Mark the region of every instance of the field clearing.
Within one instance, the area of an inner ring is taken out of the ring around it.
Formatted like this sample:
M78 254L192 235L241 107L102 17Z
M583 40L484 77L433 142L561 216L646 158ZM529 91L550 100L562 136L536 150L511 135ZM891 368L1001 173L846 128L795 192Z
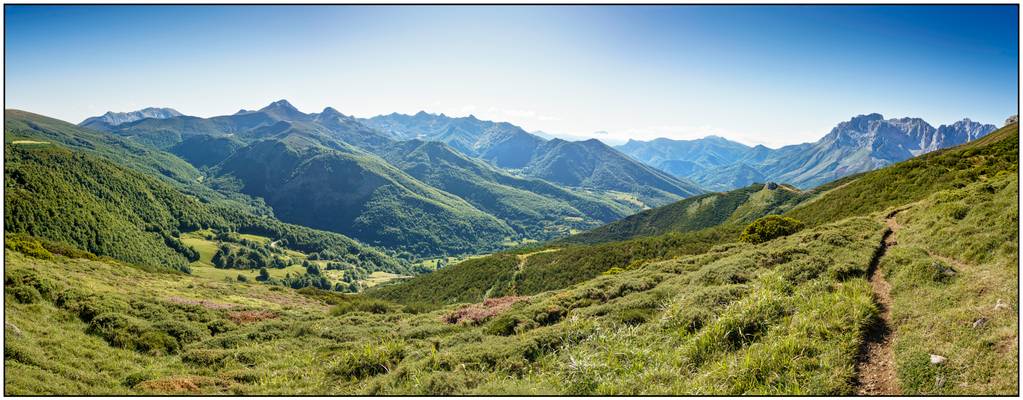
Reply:
M361 282L366 283L366 286L371 287L388 282L392 280L399 279L410 278L406 276L380 271L376 271L371 273L369 278Z

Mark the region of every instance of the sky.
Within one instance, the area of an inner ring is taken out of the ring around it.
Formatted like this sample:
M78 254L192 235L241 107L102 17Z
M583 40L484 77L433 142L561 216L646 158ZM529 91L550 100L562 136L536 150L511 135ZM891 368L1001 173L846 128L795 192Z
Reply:
M381 114L427 112L511 122L527 129L574 139L595 137L611 144L664 137L689 140L715 134L744 143L774 147L817 140L838 123L856 115L877 112L887 117L921 117L935 126L967 118L997 125L1018 111L1018 6L1001 6L19 6L5 5L5 107L25 110L76 123L107 111L130 111L150 106L171 107L185 114L206 117L259 108L283 98L304 112L318 112L329 105L348 115L367 117Z

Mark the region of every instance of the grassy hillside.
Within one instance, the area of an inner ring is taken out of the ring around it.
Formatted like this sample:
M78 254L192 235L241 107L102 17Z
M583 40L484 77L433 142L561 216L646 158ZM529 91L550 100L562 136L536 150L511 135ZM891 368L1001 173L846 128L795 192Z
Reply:
M182 245L178 237L183 232L206 228L262 234L277 240L286 239L291 246L304 251L328 252L343 257L350 255L375 270L399 271L404 268L390 257L341 235L285 224L270 218L253 216L241 210L203 203L178 191L171 185L148 175L122 168L106 160L51 144L19 144L5 144L5 219L6 233L23 233L72 245L96 254L150 267L169 267L187 271L187 263L194 255L192 249Z
M1019 176L1006 171L957 189L941 190L895 214L897 245L893 246L879 266L892 286L895 367L902 393L908 395L931 395L1016 393L1018 389L1019 231ZM931 353L948 359L945 363L933 366L930 362Z
M557 394L640 393L848 393L859 335L874 311L866 284L861 277L879 236L879 224L862 219L822 228L763 246L735 246L596 279L567 291L480 305L468 314L453 307L426 314L410 314L385 303L314 292L273 291L264 286L176 278L84 260L39 261L8 251L5 273L7 393L158 394L216 393L227 394L297 393L359 394L412 393L448 394L527 393ZM331 313L323 303L336 303ZM460 317L462 323L443 322Z
M748 223L759 217L769 214L780 214L809 196L787 185L775 185L755 184L746 188L720 193L711 193L693 197L664 206L644 211L580 234L566 238L560 242L573 243L597 243L630 239L642 236L654 236L674 232L689 232L728 223Z

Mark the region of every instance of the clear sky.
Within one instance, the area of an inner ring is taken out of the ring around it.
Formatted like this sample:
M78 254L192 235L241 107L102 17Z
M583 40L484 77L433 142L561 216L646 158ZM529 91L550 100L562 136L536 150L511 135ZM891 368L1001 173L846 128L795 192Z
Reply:
M853 115L879 112L887 117L918 116L936 125L966 118L999 125L1018 109L1018 6L375 6L6 6L5 13L5 105L75 122L109 110L128 111L150 106L170 106L186 114L207 117L258 108L283 97L305 112L318 112L328 105L356 117L424 111L513 122L527 129L618 142L630 138L696 138L714 134L750 144L782 145L816 140Z

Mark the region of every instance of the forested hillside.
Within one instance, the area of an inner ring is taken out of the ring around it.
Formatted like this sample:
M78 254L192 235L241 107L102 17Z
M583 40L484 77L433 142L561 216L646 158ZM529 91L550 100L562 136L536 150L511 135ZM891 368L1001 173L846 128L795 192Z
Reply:
M122 168L106 160L63 148L55 144L14 142L5 146L5 220L7 233L22 233L63 243L100 255L153 268L174 268L188 272L188 262L198 257L194 250L182 244L178 237L184 232L208 228L266 235L276 240L287 240L291 246L301 251L334 253L341 257L350 255L374 270L401 271L405 268L387 255L340 235L282 223L271 218L255 216L223 205L208 204L181 193L172 186L146 174Z

